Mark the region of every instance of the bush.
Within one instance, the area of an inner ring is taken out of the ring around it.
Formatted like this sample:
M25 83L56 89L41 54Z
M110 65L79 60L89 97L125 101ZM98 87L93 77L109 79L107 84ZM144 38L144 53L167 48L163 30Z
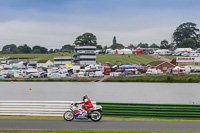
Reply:
M173 81L173 77L169 76L167 76L167 80L168 82L172 82Z

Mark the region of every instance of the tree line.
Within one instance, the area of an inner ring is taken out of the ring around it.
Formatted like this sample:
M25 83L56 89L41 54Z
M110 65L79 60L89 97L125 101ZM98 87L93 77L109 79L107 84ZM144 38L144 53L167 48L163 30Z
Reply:
M191 22L187 22L182 24L177 27L172 36L172 40L174 40L170 43L165 39L160 42L160 46L154 43L150 45L148 43L144 43L140 42L140 43L136 45L131 44L127 47L132 47L149 48L156 48L167 49L184 48L191 48L193 49L200 48L200 38L199 29L198 29L196 24ZM114 35L113 40L113 44L110 46L105 46L104 50L105 49L110 48L114 49L118 47L124 47L123 44L117 43L116 38Z
M91 33L84 33L84 34L77 37L73 45L69 44L64 45L61 49L49 49L48 51L48 48L37 45L36 45L32 48L26 44L18 46L14 45L16 44L11 44L5 45L2 49L1 53L6 54L25 53L37 53L35 54L44 53L48 53L63 52L67 52L71 53L74 50L75 46L96 46L97 50L101 50L109 48L115 49L118 47L124 47L124 45L117 42L117 40L115 36L113 37L113 41L111 45L102 47L102 46L97 44L97 39L95 35ZM160 42L160 46L154 43L150 45L147 43L142 43L142 42L136 45L131 44L127 47L131 47L150 48L157 48L166 49L185 48L190 48L194 49L200 47L200 38L199 29L198 29L196 24L191 22L187 22L178 26L175 30L172 36L172 40L173 40L170 44L166 39Z

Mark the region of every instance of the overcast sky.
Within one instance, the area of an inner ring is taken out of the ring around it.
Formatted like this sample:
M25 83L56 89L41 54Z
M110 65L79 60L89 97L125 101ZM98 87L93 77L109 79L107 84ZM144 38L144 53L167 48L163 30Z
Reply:
M96 35L98 44L103 46L112 44L113 37L116 36L117 42L127 46L130 44L146 43L150 44L155 43L159 45L161 41L165 39L171 42L171 38L174 31L181 23L190 22L196 23L198 28L200 28L200 0L0 0L0 48L7 44L14 44L19 45L28 44L29 46L40 45L49 48L60 48L66 44L73 44L76 38L84 33L89 32Z

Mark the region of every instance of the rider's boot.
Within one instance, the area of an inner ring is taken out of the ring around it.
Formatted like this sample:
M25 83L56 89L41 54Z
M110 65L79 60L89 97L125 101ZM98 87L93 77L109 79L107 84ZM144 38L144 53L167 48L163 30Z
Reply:
M87 113L90 114L92 112L88 109L87 108Z

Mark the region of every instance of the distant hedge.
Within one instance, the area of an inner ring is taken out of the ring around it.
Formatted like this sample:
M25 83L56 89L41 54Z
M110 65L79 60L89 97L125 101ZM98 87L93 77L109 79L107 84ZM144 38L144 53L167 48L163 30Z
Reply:
M135 76L119 77L113 77L105 79L103 82L178 82L183 83L181 82L190 83L199 83L200 81L200 75L198 74L182 74L178 75L150 75L146 76L148 75L142 76Z

